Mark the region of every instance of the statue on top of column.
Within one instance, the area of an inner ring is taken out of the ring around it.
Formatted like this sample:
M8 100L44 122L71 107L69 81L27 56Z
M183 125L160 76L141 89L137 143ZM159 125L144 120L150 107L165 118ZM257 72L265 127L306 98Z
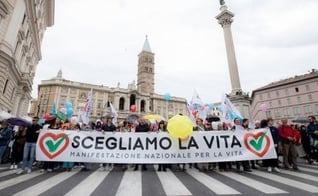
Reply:
M225 5L225 1L224 0L220 0L220 5L222 5L220 6Z

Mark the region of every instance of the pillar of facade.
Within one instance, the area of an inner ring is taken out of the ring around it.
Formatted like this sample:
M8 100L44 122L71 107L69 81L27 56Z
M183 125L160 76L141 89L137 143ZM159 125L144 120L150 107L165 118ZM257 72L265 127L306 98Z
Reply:
M18 87L16 91L14 103L12 112L10 113L17 115L15 116L19 116L20 104L21 101L23 97L23 89Z

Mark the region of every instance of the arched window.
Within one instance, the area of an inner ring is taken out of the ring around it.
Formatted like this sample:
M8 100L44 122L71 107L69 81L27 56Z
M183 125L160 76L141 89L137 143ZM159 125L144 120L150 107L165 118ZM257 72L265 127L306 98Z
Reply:
M141 112L145 112L145 106L146 104L144 100L141 100L140 109Z
M130 106L133 105L135 105L136 101L136 95L134 94L133 93L130 97Z
M124 110L125 100L122 96L119 100L119 110Z

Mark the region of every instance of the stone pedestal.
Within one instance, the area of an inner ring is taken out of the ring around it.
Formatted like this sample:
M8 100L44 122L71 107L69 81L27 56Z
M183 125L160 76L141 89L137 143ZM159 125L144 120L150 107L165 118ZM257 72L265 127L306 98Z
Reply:
M244 93L243 93L239 95L229 95L228 97L237 110L239 111L243 118L246 118L251 120L252 121L251 117L252 117L250 110L251 99L248 94Z

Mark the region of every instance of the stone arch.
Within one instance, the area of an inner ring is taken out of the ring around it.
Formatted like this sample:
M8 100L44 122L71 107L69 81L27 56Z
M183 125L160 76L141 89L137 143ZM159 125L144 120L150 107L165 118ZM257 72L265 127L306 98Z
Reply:
M141 112L145 112L146 103L145 100L141 100L140 105L140 110Z
M130 104L128 105L132 106L130 105L135 105L136 103L136 95L135 94L131 94L130 97Z
M119 100L119 110L124 110L125 102L125 98L123 97L122 96Z

